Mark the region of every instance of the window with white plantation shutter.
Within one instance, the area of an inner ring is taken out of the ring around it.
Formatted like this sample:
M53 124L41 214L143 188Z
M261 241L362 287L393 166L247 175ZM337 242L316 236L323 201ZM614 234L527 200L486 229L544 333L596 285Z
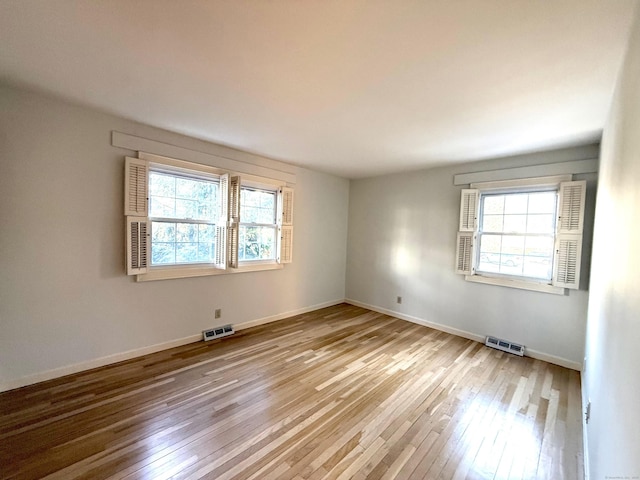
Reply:
M240 177L217 168L140 152L141 158L125 158L124 210L126 217L126 270L128 275L137 275L137 281L153 280L217 274L282 268L281 263L290 263L292 258L293 218L293 189L279 187L279 181L251 175L244 186Z
M456 240L456 273L465 275L466 280L553 293L562 293L564 288L579 289L586 181L564 181L572 179L570 175L534 179L512 180L481 183L470 185L479 188L463 189L461 195L459 231Z
M130 216L146 216L148 205L148 161L127 157L125 158L125 201L124 214Z

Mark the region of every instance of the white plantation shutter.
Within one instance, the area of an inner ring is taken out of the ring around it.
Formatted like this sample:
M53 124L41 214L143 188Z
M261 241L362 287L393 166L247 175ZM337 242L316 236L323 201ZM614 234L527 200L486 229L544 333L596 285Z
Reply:
M149 265L150 246L149 244L150 224L147 217L148 213L148 161L126 157L125 162L124 210L126 217L126 255L127 275L134 275L146 273Z
M456 256L456 274L472 275L474 270L474 241L477 225L479 190L475 189L463 189L461 192L459 231L457 235Z
M559 194L558 233L582 234L584 219L584 206L586 190L586 181L574 181L570 182L562 182L560 185Z
M128 275L142 274L147 272L149 260L147 255L150 253L149 244L149 228L150 224L146 217L136 217L128 216L127 221L126 236L127 234L126 243L127 247L126 251L127 271Z
M561 234L557 236L556 245L556 254L554 264L553 285L555 286L573 289L579 289L582 235L565 234Z
M461 232L472 232L476 230L477 225L479 190L475 189L462 189L461 194L460 221L459 230Z
M218 202L220 213L218 221L216 225L216 241L215 264L217 268L226 269L227 265L227 226L229 219L229 174L222 174L219 179Z
M469 275L473 274L474 232L459 232L457 235L456 260L456 273L460 274Z
M282 207L281 217L282 221L282 225L293 225L293 212L294 190L291 188L285 187L281 187Z
M124 191L125 195L124 208L124 214L128 216L147 216L148 202L148 162L144 160L129 157L125 157L125 186Z
M572 289L579 289L582 240L584 217L584 208L586 189L586 180L560 183L558 202L558 216L556 242L556 250L552 285Z
M294 189L287 187L281 187L279 192L278 211L278 226L279 240L277 262L283 264L292 262L293 250L293 219L294 197Z
M240 209L241 187L241 180L239 176L234 176L229 178L229 212L228 216L229 220L228 225L227 243L228 259L228 266L231 268L238 268L239 231L240 225Z

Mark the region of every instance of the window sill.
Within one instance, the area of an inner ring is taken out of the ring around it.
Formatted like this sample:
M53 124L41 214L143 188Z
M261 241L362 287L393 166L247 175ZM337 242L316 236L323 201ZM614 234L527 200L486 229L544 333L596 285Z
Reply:
M500 286L539 292L560 295L566 295L565 288L561 287L556 287L548 284L538 283L521 280L511 279L499 277L493 277L478 275L465 275L465 280L473 282Z
M211 267L179 267L173 268L169 267L161 268L151 268L148 273L136 275L136 281L141 282L161 280L196 277L235 274L249 272L283 269L283 265L273 262L267 263L254 263L243 265L236 269L228 269L224 270Z

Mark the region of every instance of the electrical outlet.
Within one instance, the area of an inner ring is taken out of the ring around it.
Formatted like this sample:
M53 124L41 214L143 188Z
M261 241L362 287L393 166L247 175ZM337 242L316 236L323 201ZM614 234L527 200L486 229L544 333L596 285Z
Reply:
M221 316L221 309L215 309L214 313L214 317L215 319L219 319Z
M397 296L397 304L402 304L402 298L401 296Z

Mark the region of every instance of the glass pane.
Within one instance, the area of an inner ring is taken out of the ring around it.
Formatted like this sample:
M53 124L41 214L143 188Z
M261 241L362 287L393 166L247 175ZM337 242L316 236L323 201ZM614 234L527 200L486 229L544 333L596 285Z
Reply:
M526 233L527 215L504 215L504 232L513 233Z
M175 218L176 216L175 209L176 211L175 199L174 197L150 196L149 201L150 216L154 217L167 218Z
M502 247L500 263L500 272L504 274L515 275L522 275L522 259L524 252L524 248L525 238L522 236L516 236L504 235L502 238Z
M175 263L175 243L152 242L152 265L171 264Z
M176 192L175 177L168 175L154 172L150 172L149 177L149 194L152 196L158 196L175 198Z
M555 214L529 214L527 220L527 233L552 234L555 232Z
M505 196L505 210L504 210L506 214L527 214L528 194L511 194Z
M194 263L198 261L198 244L193 242L189 243L176 243L176 263Z
M152 242L175 242L175 236L176 224L174 223L152 222Z
M554 240L553 236L546 237L534 236L527 236L525 242L524 275L530 277L550 280L552 275L554 252Z
M486 253L495 253L500 254L502 246L502 235L493 235L485 234L481 236L481 246L480 251Z
M259 190L246 188L241 189L241 208L240 217L242 223L252 223L275 224L275 218L276 214L275 205L276 207L275 197L276 193L272 191Z
M484 206L483 204L485 214L504 214L504 195L489 195L484 197Z
M150 192L150 217L157 218L192 219L213 222L217 221L218 211L217 199L218 191L218 183L214 181L185 178L165 173L150 172L149 188Z
M239 260L243 261L275 259L275 249L276 245L275 238L276 227L254 227L241 225L239 239L240 243L239 248Z
M180 222L166 222L152 221L151 252L152 265L163 265L181 263L211 263L215 261L215 224L195 224Z
M502 215L485 214L483 217L482 228L483 232L503 232L503 222L504 216Z
M541 192L529 194L529 198L528 213L540 213L555 214L556 208L556 201L557 195L555 191L549 192Z
M176 230L176 242L182 242L180 243L189 242L197 242L198 238L198 225L196 224L178 223Z

